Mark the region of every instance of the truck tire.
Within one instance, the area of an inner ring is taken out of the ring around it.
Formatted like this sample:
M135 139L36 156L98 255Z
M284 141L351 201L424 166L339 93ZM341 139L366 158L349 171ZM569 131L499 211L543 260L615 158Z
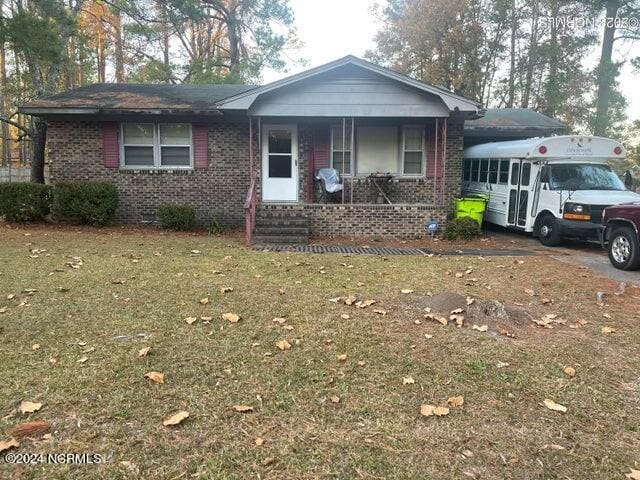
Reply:
M609 238L608 247L608 252L610 261L615 268L623 270L637 270L640 266L640 246L637 234L633 228L629 226L616 227Z
M547 213L538 220L536 225L535 234L543 245L551 247L554 246L558 246L561 242L560 229L556 220L555 217Z

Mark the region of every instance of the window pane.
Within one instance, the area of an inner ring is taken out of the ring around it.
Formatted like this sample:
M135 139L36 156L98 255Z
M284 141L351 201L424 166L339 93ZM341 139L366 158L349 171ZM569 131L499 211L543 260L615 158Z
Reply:
M341 125L332 127L332 133L333 151L342 151L343 147L343 135L342 137L343 130ZM351 131L350 126L346 126L345 131L345 136L344 151L351 151Z
M125 146L124 151L125 158L124 162L126 166L154 166L153 147L131 147Z
M472 165L472 170L471 181L477 182L478 181L479 171L479 162L481 162L477 159L474 159Z
M357 132L356 151L357 164L355 166L357 175L367 175L373 173L389 173L396 174L400 172L399 141L398 128L385 126L364 126L358 128Z
M405 137L405 151L422 151L422 135L423 129L420 127L405 127L404 131Z
M190 145L191 141L191 131L190 124L160 124L160 142L164 145Z
M290 155L269 155L268 174L270 178L291 178L292 174L292 159Z
M498 174L499 161L495 159L491 159L493 160L490 160L489 173L489 183L494 184L498 183L497 182Z
M482 159L480 163L480 175L479 182L482 183L486 183L487 181L488 173L488 169L489 163L488 159Z
M161 152L161 162L162 166L190 166L190 147L162 147Z
M333 168L337 170L342 174L351 174L351 157L350 152L344 152L344 164L343 161L343 152L333 152Z
M405 152L404 161L404 174L422 174L422 152Z
M518 163L514 163L512 167L511 178L511 184L513 185L517 185L519 180L519 165Z
M500 162L499 183L502 184L506 184L508 183L509 161L510 160L501 160Z
M151 124L124 124L123 128L124 136L124 144L132 144L153 145L154 141L154 126Z
M292 153L292 139L291 141L292 132L289 130L269 130L268 145L269 153L285 153L289 154Z
M465 181L469 181L471 177L471 166L472 160L468 159L464 161L464 173L463 180Z

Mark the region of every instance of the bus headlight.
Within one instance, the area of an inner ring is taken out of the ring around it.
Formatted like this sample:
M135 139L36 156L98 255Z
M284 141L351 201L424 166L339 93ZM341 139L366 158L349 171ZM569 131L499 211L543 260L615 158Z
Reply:
M591 217L588 205L579 204L577 203L568 202L564 204L563 214L563 218L571 220L585 220L587 221L591 219Z

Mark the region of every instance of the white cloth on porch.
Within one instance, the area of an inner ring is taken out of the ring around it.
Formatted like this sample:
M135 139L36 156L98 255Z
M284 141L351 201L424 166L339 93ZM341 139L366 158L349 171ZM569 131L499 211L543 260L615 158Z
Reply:
M316 177L317 179L322 181L327 192L331 193L335 193L340 191L343 189L343 185L340 181L339 173L336 169L330 168L323 168L318 170Z

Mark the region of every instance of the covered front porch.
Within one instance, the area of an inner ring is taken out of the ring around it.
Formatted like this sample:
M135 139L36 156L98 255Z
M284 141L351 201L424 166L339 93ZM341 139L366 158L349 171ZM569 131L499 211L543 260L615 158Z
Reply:
M425 225L430 219L444 225L451 198L459 192L461 173L462 134L463 119L458 116L422 118L390 118L352 117L330 118L277 118L251 116L249 130L251 181L245 204L245 214L247 242L252 243L254 233L261 237L261 224L265 222L271 235L280 230L300 233L303 229L292 230L287 223L297 223L296 227L304 226L311 235L366 236L413 238L426 234ZM327 169L335 169L338 187L331 189L317 174ZM258 224L256 233L256 217L270 220Z

